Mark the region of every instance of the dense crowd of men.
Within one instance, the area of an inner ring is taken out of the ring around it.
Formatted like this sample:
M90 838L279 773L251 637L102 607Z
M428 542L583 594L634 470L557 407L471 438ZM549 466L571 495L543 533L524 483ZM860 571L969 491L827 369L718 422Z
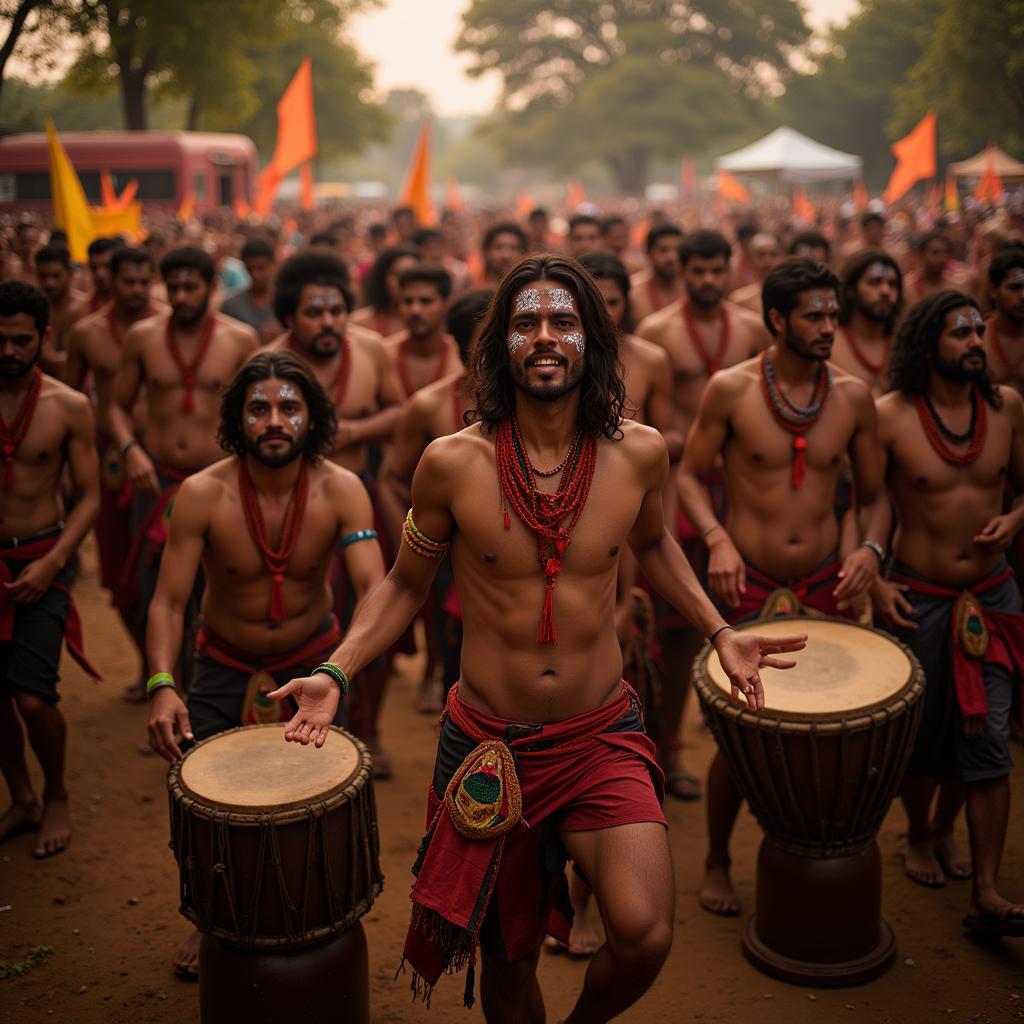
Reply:
M502 925L483 928L483 1003L489 1019L525 1020L538 1013L535 936L546 927L549 948L595 957L573 1020L606 1020L639 998L656 975L671 943L673 891L660 795L707 804L707 860L700 902L709 913L738 914L728 843L742 800L721 753L703 780L684 764L681 736L693 659L710 637L741 698L761 706L760 665L785 667L802 638L768 641L730 626L773 615L772 595L786 587L809 613L872 622L908 643L927 673L924 718L902 793L908 820L907 877L928 887L970 877L968 929L1024 935L1024 907L1002 895L997 878L1008 825L1012 719L1020 712L1024 651L1017 542L1024 514L1024 210L1013 206L936 218L919 209L826 216L812 229L792 221L786 209L648 211L644 218L576 211L566 222L536 208L523 223L446 210L437 227L418 225L410 209L303 214L288 223L155 223L143 244L96 238L84 267L72 263L63 235L25 216L0 226L0 578L0 765L11 794L0 841L31 830L37 858L59 854L71 838L58 681L62 645L92 674L73 600L77 549L94 528L101 576L140 660L124 698L150 701L150 746L172 762L193 743L240 724L282 721L298 741L323 744L327 723L345 724L370 746L378 779L392 772L378 722L394 655L426 646L417 706L445 716L433 797L499 719L551 732L552 765L521 781L524 797L557 822L561 841L553 862L544 830L507 848L501 876L489 883ZM640 607L652 609L658 686L638 695L607 675ZM617 736L615 772L572 732L578 720L602 713L585 734ZM413 896L427 915L441 855L425 850ZM555 922L512 905L544 906L566 887L574 912ZM432 986L426 937L412 928L405 955ZM549 796L571 761L588 785ZM196 975L197 935L176 958L179 973ZM25 737L45 776L37 795L28 774ZM965 806L971 850L954 841L954 823ZM604 945L588 907L593 894L602 910Z

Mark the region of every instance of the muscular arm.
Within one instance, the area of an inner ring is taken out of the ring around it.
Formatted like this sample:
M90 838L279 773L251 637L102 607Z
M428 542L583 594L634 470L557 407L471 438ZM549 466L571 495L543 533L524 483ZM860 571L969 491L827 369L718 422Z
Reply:
M671 464L679 463L683 448L683 438L674 425L673 398L673 378L671 362L665 350L659 350L652 362L651 370L652 390L648 400L648 423L659 431L665 440Z
M95 428L92 410L85 396L76 393L66 397L69 410L69 431L67 441L67 462L76 498L75 506L67 517L63 534L52 552L62 565L66 564L92 526L99 512L100 502L99 466L95 443Z
M126 336L120 365L118 370L113 393L114 400L110 402L106 411L106 423L101 422L101 427L112 436L120 449L134 437L131 415L143 382L141 336L134 328L129 330Z
M385 567L379 543L370 539L351 543L343 549L347 575L357 597L356 615L368 596L385 578ZM372 530L374 524L372 504L366 489L354 474L348 474L347 486L336 486L334 494L335 509L338 515L339 529L342 537L360 530Z
M65 361L63 366L61 380L77 391L81 391L86 371L88 365L83 352L89 335L88 327L76 323L69 335Z
M685 513L699 533L704 536L717 527L724 533L724 526L716 519L704 482L727 440L734 387L728 376L716 375L711 378L703 394L685 444L682 461L676 479L678 494Z

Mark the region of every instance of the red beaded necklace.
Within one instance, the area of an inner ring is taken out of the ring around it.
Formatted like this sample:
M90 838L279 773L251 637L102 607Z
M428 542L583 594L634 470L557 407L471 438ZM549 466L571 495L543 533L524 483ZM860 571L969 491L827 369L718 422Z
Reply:
M806 408L795 405L779 388L775 379L774 367L767 350L762 353L760 364L760 377L765 400L777 423L793 435L794 462L792 466L791 485L794 490L801 486L806 474L806 461L805 454L807 443L805 435L818 420L825 408L831 389L831 373L825 361L820 364L810 405Z
M923 430L933 449L944 461L954 465L967 465L973 463L978 457L983 449L987 434L987 415L986 404L977 387L972 387L972 413L970 429L966 435L955 435L942 422L927 395L917 395L914 401ZM946 438L956 439L956 443L970 443L965 452L956 452L947 443Z
M288 501L281 532L280 545L277 551L271 547L267 537L265 523L259 503L259 498L243 458L239 463L239 488L249 533L260 552L265 566L271 575L271 593L269 611L270 622L280 622L285 616L283 593L284 572L289 559L294 551L302 524L308 496L308 465L303 461L296 484Z
M339 354L339 363L331 391L336 408L340 416L343 401L347 393L349 380L351 372L351 347L347 336L342 336ZM295 342L293 334L289 333L286 344L287 349L305 360L305 355Z
M197 371L208 351L213 335L217 318L213 315L208 315L201 334L196 352L191 362L186 363L174 335L173 317L168 317L166 329L166 343L170 354L181 374L185 392L181 408L182 413L189 414L195 410L194 393Z
M538 492L534 473L516 422L514 417L501 423L497 432L495 450L498 475L503 497L504 526L507 531L512 527L506 503L512 507L522 522L537 536L538 558L545 577L545 595L537 638L539 644L558 644L558 636L553 613L553 591L561 570L561 561L586 502L596 466L597 442L593 436L578 433L570 448L557 492L551 494Z
M400 380L407 398L411 397L418 390L411 378L408 366L408 351L410 339L407 335L399 345L397 353L397 367ZM434 383L440 380L445 374L449 358L449 349L446 344L442 349L437 369L430 383Z
M724 305L720 305L719 309L721 322L720 338L717 351L713 355L709 353L700 335L692 315L689 302L685 300L682 305L682 313L686 330L691 342L705 365L706 372L709 377L720 369L726 354L730 338L730 318Z
M878 363L871 362L867 357L856 341L852 330L844 326L843 331L848 347L859 363L871 374L876 376L884 372L888 364L891 353L892 343L892 337L885 338L885 348L882 360Z
M8 428L0 413L0 447L4 463L3 486L8 488L13 485L13 461L17 448L24 439L30 426L41 391L42 383L42 374L39 368L35 367L32 372L32 380L13 420Z

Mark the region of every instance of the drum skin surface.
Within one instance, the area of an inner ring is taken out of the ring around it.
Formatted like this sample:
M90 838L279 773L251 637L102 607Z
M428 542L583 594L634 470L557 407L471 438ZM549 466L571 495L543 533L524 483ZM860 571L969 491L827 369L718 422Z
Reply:
M340 934L368 911L382 886L370 756L363 743L334 726L323 748L284 742L282 723L230 729L197 745L168 771L172 848L179 866L181 911L202 932L240 947L294 949Z

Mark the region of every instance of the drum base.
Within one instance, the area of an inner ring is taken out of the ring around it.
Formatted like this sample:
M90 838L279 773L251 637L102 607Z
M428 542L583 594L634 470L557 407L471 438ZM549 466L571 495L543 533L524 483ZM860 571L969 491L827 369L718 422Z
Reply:
M893 931L881 917L881 857L875 840L858 853L835 857L808 856L781 848L766 837L759 850L757 876L757 908L746 926L743 943L747 959L766 974L794 983L828 988L859 984L879 976L892 964L896 952Z
M362 924L357 922L341 935L310 946L293 949L247 949L234 946L209 935L202 936L199 955L199 995L201 1024L222 1024L231 1020L252 1021L261 1024L294 1024L298 1011L305 1018L331 1024L370 1024L367 944Z

